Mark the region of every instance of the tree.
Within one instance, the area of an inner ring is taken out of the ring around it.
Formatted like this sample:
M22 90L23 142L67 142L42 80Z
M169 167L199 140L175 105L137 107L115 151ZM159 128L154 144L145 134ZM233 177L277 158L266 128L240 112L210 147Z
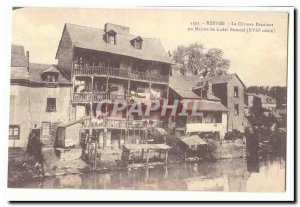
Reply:
M230 65L230 61L224 58L223 57L224 53L221 49L213 48L206 50L202 44L194 43L187 46L178 46L176 50L173 51L173 59L175 63L179 65L181 71L186 71L190 70L193 75L201 75L204 77L208 77L227 74L227 71Z

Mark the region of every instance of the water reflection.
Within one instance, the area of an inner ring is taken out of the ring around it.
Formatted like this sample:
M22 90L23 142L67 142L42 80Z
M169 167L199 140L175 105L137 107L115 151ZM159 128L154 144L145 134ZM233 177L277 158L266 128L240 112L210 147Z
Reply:
M170 166L164 166L147 169L139 169L128 171L118 171L106 173L99 173L93 172L79 175L73 174L52 178L44 178L41 188L72 188L95 189L134 189L157 190L184 190L207 191L231 191L235 192L254 191L254 192L261 191L284 191L285 185L285 163L283 159L278 158L276 159L269 159L259 162L258 159L226 159L213 162L183 163Z

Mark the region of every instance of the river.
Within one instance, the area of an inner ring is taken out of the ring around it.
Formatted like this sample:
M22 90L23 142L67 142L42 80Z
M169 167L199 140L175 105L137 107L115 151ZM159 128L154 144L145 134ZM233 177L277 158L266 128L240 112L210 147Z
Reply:
M100 189L118 189L168 190L213 191L248 192L281 192L285 190L285 162L283 158L269 158L262 160L248 160L244 158L236 158L234 159L224 159L213 162L203 161L195 163L181 163L169 165L168 167L164 166L156 167L149 169L142 169L107 172L105 173L93 172L81 174L70 174L61 176L44 178L42 181L23 183L17 187L28 188L61 188Z

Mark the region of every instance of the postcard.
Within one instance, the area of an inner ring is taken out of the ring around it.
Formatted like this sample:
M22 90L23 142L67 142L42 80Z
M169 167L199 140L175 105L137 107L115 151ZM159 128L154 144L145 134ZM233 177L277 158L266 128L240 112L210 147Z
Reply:
M12 9L12 30L9 109L7 186L9 190L21 189L26 190L40 189L52 192L60 188L61 192L78 189L100 193L112 190L140 192L194 193L199 192L225 192L233 194L240 192L265 193L285 193L287 189L286 181L289 155L287 143L293 141L293 137L287 137L287 110L289 106L287 97L288 73L294 69L288 67L289 58L293 53L288 54L290 21L290 10L253 9L240 11L199 8L83 8L43 8L25 7Z

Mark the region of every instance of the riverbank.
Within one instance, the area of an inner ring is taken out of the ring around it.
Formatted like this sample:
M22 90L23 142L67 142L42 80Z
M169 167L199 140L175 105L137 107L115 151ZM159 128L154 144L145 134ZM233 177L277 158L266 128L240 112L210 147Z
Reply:
M279 158L265 159L255 163L249 163L253 166L250 166L246 158L234 158L232 159L225 159L217 160L213 162L209 161L203 161L188 163L183 162L164 166L159 166L152 168L141 168L130 170L123 170L100 172L82 172L78 174L69 174L51 177L46 177L38 181L30 181L19 183L19 188L24 188L64 189L66 188L77 189L102 189L133 190L180 190L185 191L189 190L200 191L220 191L243 192L258 192L256 191L280 192L284 191L285 164L284 159ZM263 180L263 185L257 185ZM274 183L274 180L279 181Z
M199 159L186 159L182 152L173 147L169 155L168 163L158 163L154 162L147 165L144 163L135 163L126 167L122 166L120 161L121 159L122 150L111 150L99 151L101 154L100 159L96 159L96 165L92 163L87 164L82 158L82 149L78 148L64 149L60 148L56 149L49 147L42 147L41 152L42 158L42 162L38 160L33 156L21 149L17 148L10 149L9 154L9 162L8 185L10 187L14 187L27 180L38 181L47 177L57 177L70 174L82 174L96 172L101 173L117 171L142 169L151 168L155 168L158 166L162 166L166 167L171 165L184 163L211 162L213 163L219 160L240 158L249 155L249 149L246 150L246 142L242 139L235 140L209 141L210 156ZM281 155L285 145L284 134L279 136L274 133L264 133L261 131L249 138L253 140L253 136L257 138L257 150L252 152L259 161L264 154ZM254 149L252 144L249 148Z
M44 177L43 166L42 162L41 162L32 155L31 155L21 148L11 148L9 149L8 160L8 187L17 187L19 184L29 180L35 181L39 181L40 180Z

